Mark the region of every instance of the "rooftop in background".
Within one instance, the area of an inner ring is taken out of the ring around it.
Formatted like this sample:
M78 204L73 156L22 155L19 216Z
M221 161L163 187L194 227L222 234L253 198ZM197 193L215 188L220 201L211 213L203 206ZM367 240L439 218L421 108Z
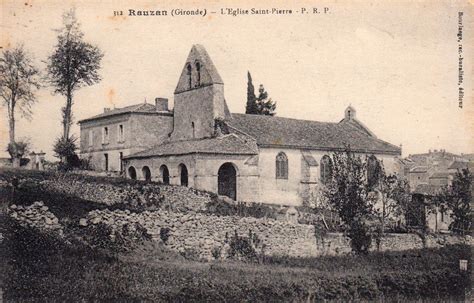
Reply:
M157 110L157 106L152 104L146 103L137 104L128 106L121 108L116 108L112 109L104 108L104 112L95 116L78 121L78 123L82 123L107 117L119 115L132 113L151 114L171 115L172 113L168 110ZM165 100L167 99L162 99Z
M418 184L413 192L415 194L420 194L424 195L433 196L437 194L441 187L437 185L423 184Z
M445 179L449 178L450 174L451 176L452 174L448 172L436 172L434 173L428 178L433 179Z
M416 166L411 169L410 170L411 174L412 172L415 173L423 173L428 171L429 169L429 167L425 166Z
M464 169L469 168L471 171L474 167L474 163L473 162L455 161L447 168L450 169Z

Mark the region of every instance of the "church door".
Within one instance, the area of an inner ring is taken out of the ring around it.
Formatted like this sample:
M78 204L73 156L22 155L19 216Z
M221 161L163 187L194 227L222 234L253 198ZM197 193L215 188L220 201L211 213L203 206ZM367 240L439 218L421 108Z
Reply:
M231 163L225 163L219 168L218 175L218 194L223 195L229 197L235 201L237 197L237 182L236 171L234 167Z

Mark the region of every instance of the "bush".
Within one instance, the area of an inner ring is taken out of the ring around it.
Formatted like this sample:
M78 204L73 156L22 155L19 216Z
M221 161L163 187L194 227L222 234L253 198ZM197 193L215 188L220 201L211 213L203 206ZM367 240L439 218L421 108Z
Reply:
M53 151L55 152L55 156L61 159L61 162L58 167L59 171L68 171L74 168L79 168L81 165L81 161L76 153L77 148L76 143L77 139L74 137L72 137L65 139L61 137L56 140L56 141L53 147Z
M23 157L28 151L29 147L29 143L26 139L22 141L18 141L13 143L9 143L7 147L7 151L9 154L11 158L15 158L19 159Z
M259 262L263 256L264 245L263 244L256 234L249 230L249 233L247 237L243 236L239 236L237 230L235 230L233 235L229 239L226 233L226 242L228 242L229 246L228 256L230 259L234 259L238 260Z
M166 227L164 227L160 229L160 238L163 242L164 243L166 244L170 236L170 229Z
M372 236L370 232L368 227L363 223L359 221L354 221L351 225L348 231L348 236L350 239L351 247L353 251L359 254L368 254L372 241Z
M85 230L83 234L83 239L93 248L97 248L106 249L114 253L130 251L137 247L141 243L145 241L151 241L151 237L147 233L146 229L137 222L133 224L125 224L122 226L122 230L117 230L108 225L101 223L94 225L89 225Z

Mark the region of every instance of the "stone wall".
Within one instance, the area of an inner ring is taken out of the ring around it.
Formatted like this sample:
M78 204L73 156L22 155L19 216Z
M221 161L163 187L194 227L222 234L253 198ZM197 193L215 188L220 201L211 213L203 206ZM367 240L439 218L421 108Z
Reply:
M296 224L269 219L244 218L233 216L221 217L196 213L186 214L163 211L136 213L125 211L96 210L89 213L87 217L82 222L83 226L93 225L101 223L111 226L115 230L121 231L125 224L138 223L145 228L155 241L163 241L160 235L161 228L169 230L169 237L165 243L172 250L184 253L191 251L200 258L209 260L213 258L213 250L225 250L227 243L226 238L236 231L241 236L247 236L250 230L257 235L264 245L263 251L264 255L299 257L313 257L325 255L339 255L351 253L349 238L340 233L330 233L323 236L315 236L314 226L310 225ZM380 251L399 251L424 247L422 238L414 234L388 234L381 240ZM447 244L463 243L472 240L449 235L442 236L431 236L426 239L426 247L438 247ZM376 250L377 246L374 240L371 250Z
M59 222L58 218L51 212L49 211L48 207L44 205L43 201L37 201L30 205L31 206L11 205L8 209L8 213L10 217L19 222L20 225L33 227L48 232L53 232L62 235L63 233L63 229Z
M142 185L122 184L118 185L106 183L99 183L85 182L70 176L63 178L62 177L41 181L40 184L43 189L47 191L57 192L78 197L82 199L110 205L121 203L133 205L153 205L161 207L168 208L178 211L187 211L192 210L196 211L205 209L206 204L210 202L212 198L210 193L199 191L186 187L167 185L148 184Z

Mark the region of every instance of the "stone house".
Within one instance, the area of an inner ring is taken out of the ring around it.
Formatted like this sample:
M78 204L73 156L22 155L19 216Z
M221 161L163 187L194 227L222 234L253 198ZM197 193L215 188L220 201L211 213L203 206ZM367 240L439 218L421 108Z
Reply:
M162 111L151 105L138 105L127 110L118 109L81 121L81 149L84 156L92 157L92 162L102 168L117 169L122 162L127 178L149 180L192 187L217 193L239 201L267 203L285 205L298 205L314 196L320 186L326 182L331 171L330 153L344 150L348 144L354 152L367 157L382 160L387 172L398 171L401 149L378 138L356 118L356 110L350 105L343 114L343 119L338 122L323 122L267 116L230 113L224 96L224 83L205 49L199 45L194 45L187 58L174 93L174 109ZM124 143L110 141L120 126L126 125ZM104 127L108 128L110 138L107 145L101 137ZM88 134L92 129L95 138L89 139ZM146 118L150 120L144 122L139 121ZM92 142L91 149L87 147ZM118 153L122 155L121 162Z
M156 144L164 141L167 137L167 130L171 128L173 121L173 114L168 108L168 100L164 98L156 98L154 105L146 103L143 103L116 109L104 108L104 112L98 115L79 121L80 127L80 143L81 157L88 159L95 170L102 171L116 172L118 173L123 172L123 158L128 155L151 147Z

